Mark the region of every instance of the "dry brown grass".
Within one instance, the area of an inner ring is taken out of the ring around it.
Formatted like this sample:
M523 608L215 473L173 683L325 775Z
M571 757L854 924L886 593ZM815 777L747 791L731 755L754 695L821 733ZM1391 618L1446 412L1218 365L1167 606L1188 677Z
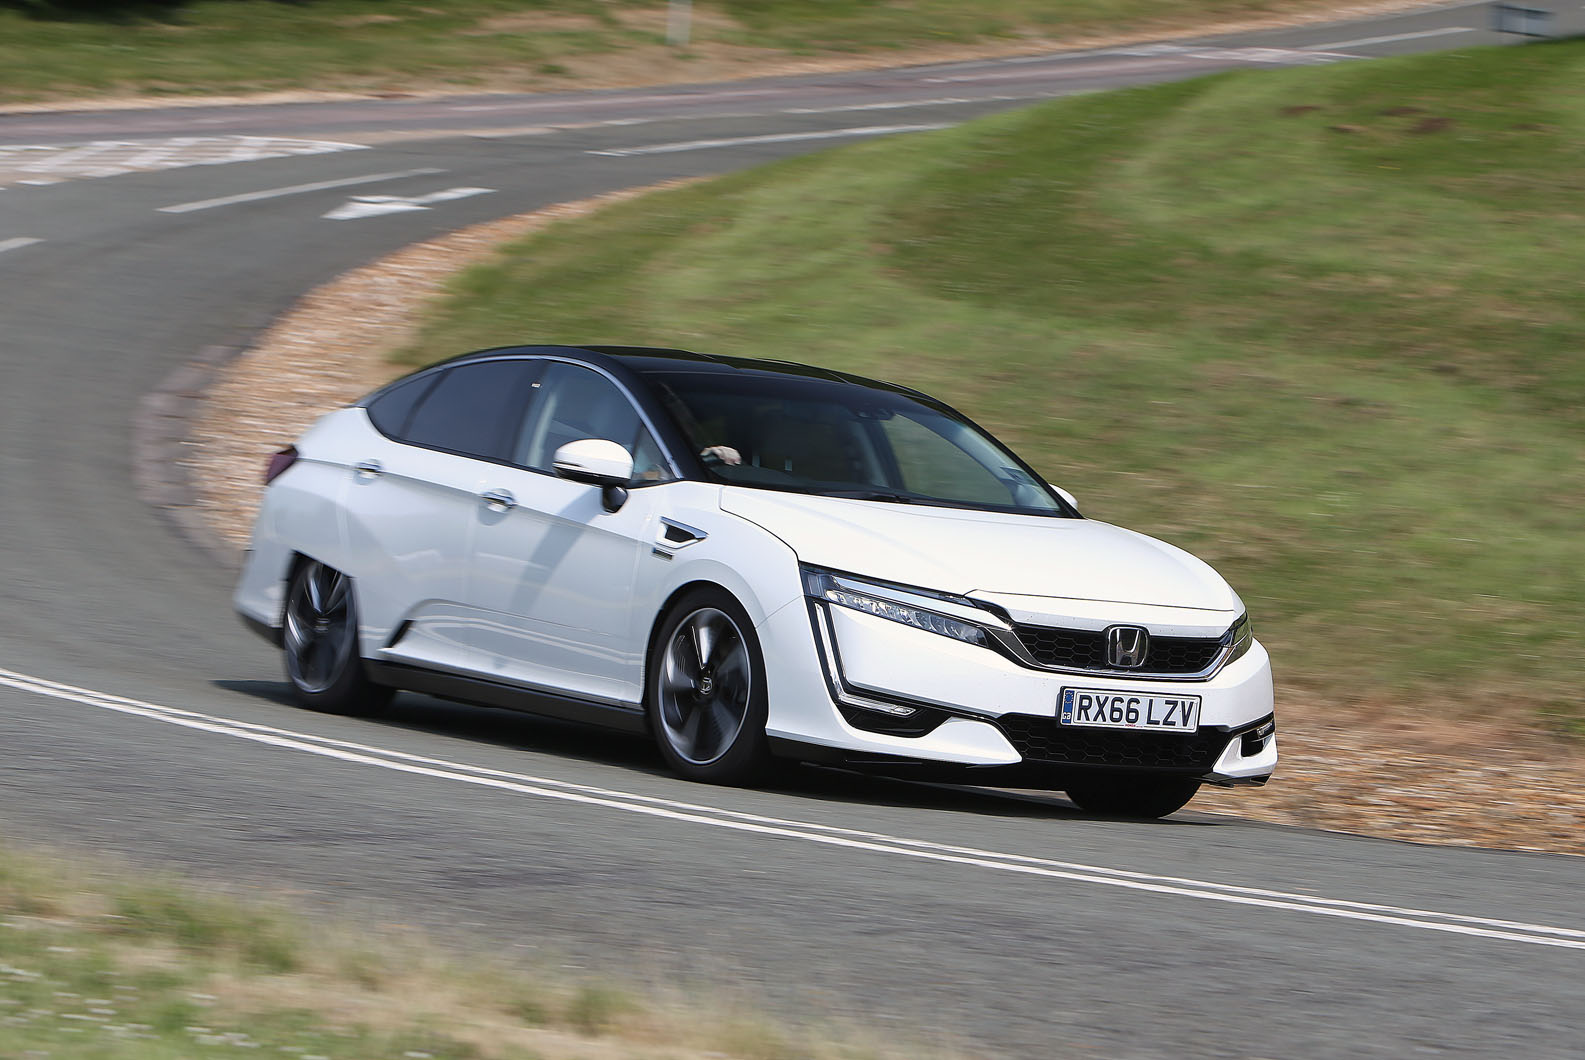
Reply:
M18 849L0 842L0 994L9 1004L0 1013L0 1055L178 1055L219 1038L271 1053L341 1057L442 1055L480 1060L689 1060L728 1056L746 1060L887 1060L906 1056L950 1060L970 1052L879 1043L868 1031L827 1023L799 1029L767 1019L752 1002L684 997L653 983L616 984L568 975L560 968L523 969L484 953L458 954L405 929L303 922L291 907L241 899L102 860ZM250 957L247 942L255 932L268 934L283 951L270 968Z

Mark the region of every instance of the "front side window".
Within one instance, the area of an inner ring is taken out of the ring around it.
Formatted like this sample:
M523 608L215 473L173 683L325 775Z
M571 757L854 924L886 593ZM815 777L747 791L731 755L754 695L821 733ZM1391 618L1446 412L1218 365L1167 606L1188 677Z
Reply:
M414 444L497 461L505 459L512 427L517 423L534 364L520 359L461 364L446 370L413 411L401 440Z
M710 477L720 482L752 487L906 503L920 503L1045 515L1068 515L1060 501L1013 455L988 436L941 406L902 393L838 381L777 375L676 372L654 374L656 386Z
M606 377L585 366L555 361L547 366L513 448L512 463L535 470L552 472L555 451L569 442L587 439L605 439L621 445L634 457L634 484L666 481L673 478L662 452L626 395Z

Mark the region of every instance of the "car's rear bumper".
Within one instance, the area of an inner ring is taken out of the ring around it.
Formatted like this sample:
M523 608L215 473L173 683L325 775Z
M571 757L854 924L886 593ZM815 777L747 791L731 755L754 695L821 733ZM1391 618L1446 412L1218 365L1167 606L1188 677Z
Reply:
M282 626L278 624L273 624L239 608L237 613L244 625L253 632L269 642L275 647L280 648L283 644L283 633Z

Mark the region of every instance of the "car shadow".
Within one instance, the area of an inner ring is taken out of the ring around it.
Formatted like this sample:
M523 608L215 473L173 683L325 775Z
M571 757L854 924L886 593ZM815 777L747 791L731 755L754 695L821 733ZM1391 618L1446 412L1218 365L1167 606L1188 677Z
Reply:
M654 746L641 736L505 709L472 705L406 691L396 694L388 707L376 716L360 719L368 723L443 736L506 749L541 752L599 763L631 767L657 776L669 773ZM300 710L285 681L231 680L213 680L215 687ZM305 717L315 713L304 709Z
M993 788L971 783L955 784L949 782L917 780L812 764L786 767L776 783L760 785L762 790L776 791L816 801L855 803L967 813L1002 818L1081 820L1120 820L1081 810L1056 790ZM1166 820L1129 819L1130 824L1166 827L1221 825L1225 820L1184 811Z
M646 737L504 709L465 704L417 693L400 692L378 717L364 720L380 725L452 738L508 750L530 751L620 768L655 777L673 776L652 743ZM856 804L965 813L1004 818L1084 820L1115 820L1082 811L1056 791L999 788L921 780L808 763L778 763L776 770L756 789L823 803ZM297 709L286 682L218 679L211 683L220 689ZM1197 814L1191 809L1163 820L1132 820L1129 824L1159 827L1202 827L1230 822L1227 818Z

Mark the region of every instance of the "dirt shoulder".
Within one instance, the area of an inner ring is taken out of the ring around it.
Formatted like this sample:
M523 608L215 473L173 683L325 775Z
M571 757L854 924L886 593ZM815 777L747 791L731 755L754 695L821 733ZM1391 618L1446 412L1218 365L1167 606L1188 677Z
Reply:
M1279 688L1279 739L1284 759L1275 780L1265 789L1203 790L1193 809L1267 821L1420 842L1585 854L1585 753L1539 733L1495 726L1450 728L1436 725L1434 703L1418 714L1405 708L1341 712L1314 690ZM542 210L461 230L356 269L305 296L248 350L219 372L194 422L186 463L201 514L216 536L238 550L244 545L257 508L259 476L269 453L286 445L323 412L353 400L401 372L385 356L411 338L428 305L457 270L490 256L497 246L559 220L577 217L653 189L638 189Z

